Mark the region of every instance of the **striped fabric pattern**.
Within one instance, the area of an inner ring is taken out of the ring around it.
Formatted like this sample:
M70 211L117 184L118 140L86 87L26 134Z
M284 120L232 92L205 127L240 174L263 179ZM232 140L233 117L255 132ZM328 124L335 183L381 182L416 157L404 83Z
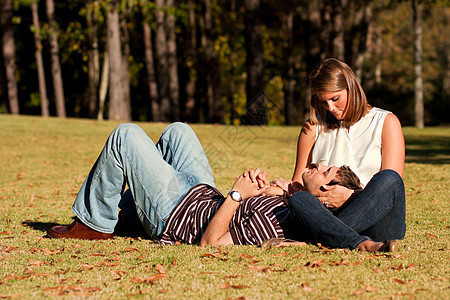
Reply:
M204 184L199 184L192 188L178 204L167 221L160 240L160 244L172 244L177 243L198 244L203 234L212 218L224 201L224 196L214 187ZM284 238L284 233L278 221L284 220L288 217L289 211L281 196L258 196L247 199L243 204L239 206L231 220L229 228L234 244L255 245L261 244L264 240L275 237Z

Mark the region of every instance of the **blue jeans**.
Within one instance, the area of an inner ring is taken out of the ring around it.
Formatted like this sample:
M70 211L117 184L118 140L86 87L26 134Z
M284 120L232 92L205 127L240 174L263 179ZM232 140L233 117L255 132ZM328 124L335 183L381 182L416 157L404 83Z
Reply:
M122 124L116 127L109 137L102 151L81 188L73 205L72 210L82 223L97 231L105 233L112 233L117 222L119 202L122 209L136 215L151 238L156 238L162 231L166 221L172 211L184 195L194 186L200 183L204 183L214 186L214 177L205 153L196 135L190 126L183 123L173 123L165 129L156 145L152 141L140 127L134 124ZM123 194L126 184L130 190Z
M374 176L361 193L347 205L334 214L323 206L317 197L307 192L297 192L290 197L289 204L295 224L301 232L302 236L314 242L319 242L328 246L342 248L351 248L355 249L363 242L368 240L381 241L404 238L406 228L405 221L405 193L403 179L394 170L382 170Z

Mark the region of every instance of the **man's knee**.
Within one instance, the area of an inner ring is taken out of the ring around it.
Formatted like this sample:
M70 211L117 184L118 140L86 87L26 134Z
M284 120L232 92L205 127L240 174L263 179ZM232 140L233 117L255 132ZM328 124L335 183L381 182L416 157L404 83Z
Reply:
M114 132L118 133L119 134L127 133L131 131L142 131L142 128L137 125L133 123L122 123L115 127Z
M192 129L188 124L180 122L174 122L167 126L165 130L163 131L162 136L166 137L171 136L189 137L189 135L195 135L194 131Z

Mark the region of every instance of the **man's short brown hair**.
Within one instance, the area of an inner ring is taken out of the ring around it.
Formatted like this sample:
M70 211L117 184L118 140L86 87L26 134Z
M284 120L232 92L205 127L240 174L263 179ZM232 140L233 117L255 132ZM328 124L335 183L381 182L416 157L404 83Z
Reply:
M348 166L344 165L338 169L335 178L327 185L340 185L348 188L353 190L362 189L362 186L360 181L358 177Z

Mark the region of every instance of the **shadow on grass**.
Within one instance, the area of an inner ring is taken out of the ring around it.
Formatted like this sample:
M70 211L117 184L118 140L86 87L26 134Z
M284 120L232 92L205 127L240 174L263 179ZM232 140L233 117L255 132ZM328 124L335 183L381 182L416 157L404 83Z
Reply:
M25 221L21 223L23 224L21 225L32 228L35 230L42 231L43 233L47 233L47 232L51 227L59 225L61 225L53 222L43 222L29 221Z
M450 164L450 139L448 136L426 135L405 135L406 151L406 162L411 163L442 164Z
M114 236L122 237L127 238L136 238L149 239L149 237L145 231L142 226L136 227L131 228L130 226L125 226L116 226L114 232ZM24 226L29 227L35 230L40 231L47 236L48 230L54 226L65 225L70 225L68 224L60 224L52 222L43 222L29 221L25 221L21 223ZM75 220L75 217L72 218Z

